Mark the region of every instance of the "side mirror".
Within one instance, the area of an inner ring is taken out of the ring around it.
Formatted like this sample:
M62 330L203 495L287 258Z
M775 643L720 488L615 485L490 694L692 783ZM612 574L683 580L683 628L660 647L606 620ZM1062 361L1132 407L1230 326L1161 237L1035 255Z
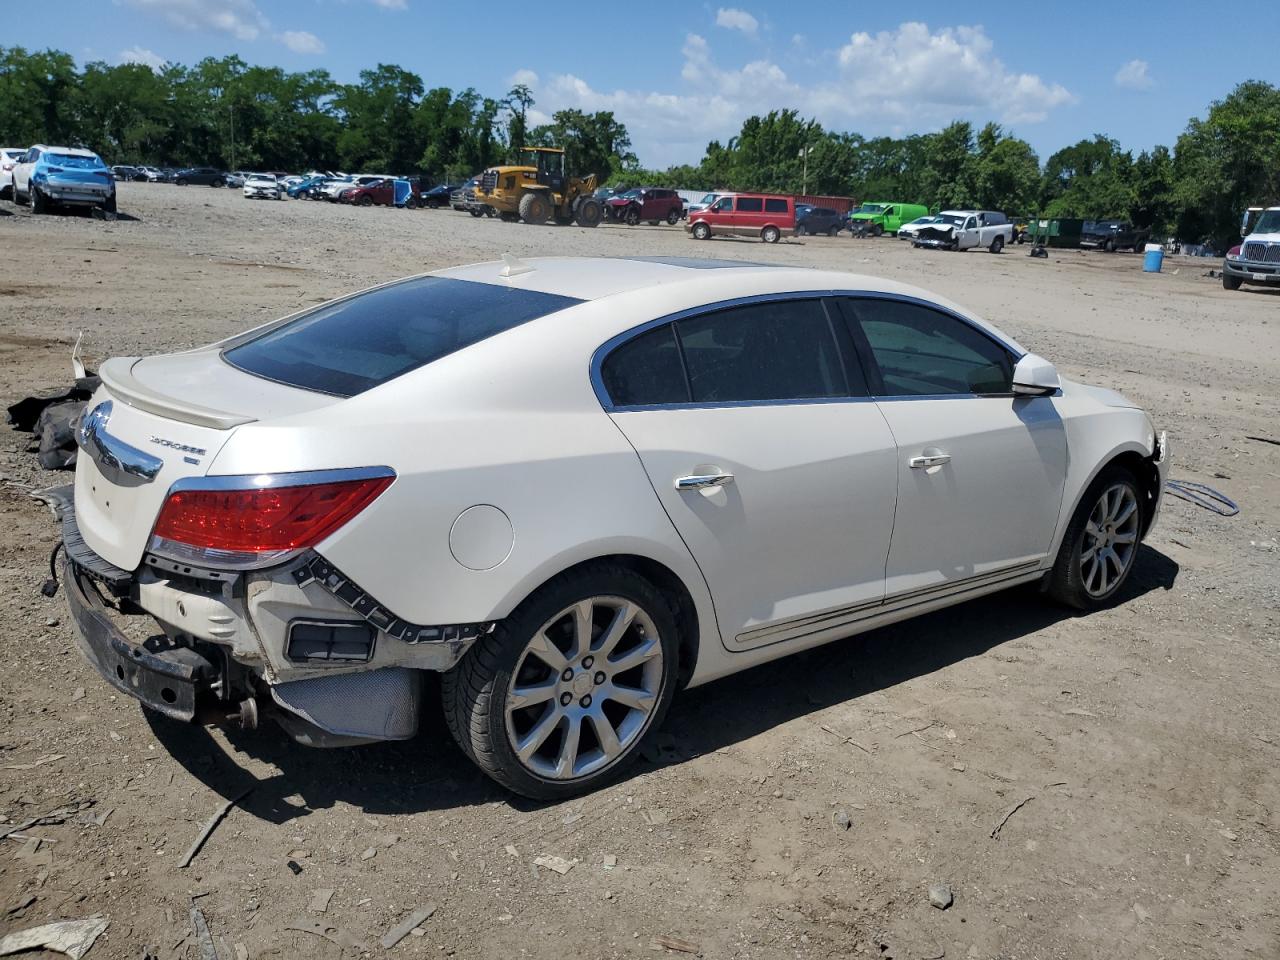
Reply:
M1029 353L1018 360L1013 371L1012 388L1014 394L1020 396L1046 396L1051 395L1060 389L1060 379L1055 367L1048 361L1037 355Z

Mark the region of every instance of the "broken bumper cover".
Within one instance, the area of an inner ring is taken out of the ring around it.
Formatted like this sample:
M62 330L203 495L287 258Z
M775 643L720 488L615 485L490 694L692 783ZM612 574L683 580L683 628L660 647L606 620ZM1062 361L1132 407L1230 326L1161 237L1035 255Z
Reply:
M76 627L76 639L83 655L108 683L119 691L137 699L150 708L174 720L191 721L195 719L200 681L212 665L193 650L175 647L151 650L131 643L107 616L105 604L94 587L86 582L87 577L70 558L64 560L62 570L68 606Z

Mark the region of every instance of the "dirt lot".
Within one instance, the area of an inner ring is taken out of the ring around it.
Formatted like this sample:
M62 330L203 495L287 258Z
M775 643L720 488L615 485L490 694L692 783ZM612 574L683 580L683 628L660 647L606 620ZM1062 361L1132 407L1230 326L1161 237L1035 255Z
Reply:
M741 240L699 244L672 227L534 228L456 214L246 201L233 191L125 183L118 222L0 210L0 383L6 402L68 383L70 344L82 329L90 355L151 353L195 345L376 281L501 254L695 254L838 267L915 282L977 309L1072 376L1120 389L1145 406L1173 440L1174 476L1215 484L1243 505L1229 520L1170 498L1117 607L1085 618L1043 605L1032 592L1012 592L813 651L688 693L676 703L659 748L621 785L567 804L537 805L510 798L473 770L435 720L411 743L323 753L290 744L273 728L236 736L148 721L134 701L115 696L78 656L61 599L39 595L55 533L49 513L26 494L68 478L39 471L19 435L0 433L1 708L0 811L11 825L70 804L91 808L24 834L48 838L32 856L30 842L0 840L0 932L97 914L112 921L89 958L201 957L188 914L195 897L223 957L340 957L343 948L299 927L316 925L376 957L651 956L671 936L705 957L1027 958L1280 957L1280 544L1280 319L1278 294L1225 291L1204 273L1218 263L1170 258L1162 275L1144 275L1132 254L922 253L894 240L809 239L771 247ZM218 804L250 787L186 871L176 864ZM386 952L377 940L414 909L436 905L418 934ZM950 884L956 900L945 912L929 905L928 886ZM532 864L544 854L575 863L563 876ZM334 891L324 913L310 911L317 890Z

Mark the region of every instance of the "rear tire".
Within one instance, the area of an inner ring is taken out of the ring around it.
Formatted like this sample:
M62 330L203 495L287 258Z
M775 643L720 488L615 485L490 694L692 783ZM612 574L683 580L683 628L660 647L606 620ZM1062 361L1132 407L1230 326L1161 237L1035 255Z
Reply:
M442 703L449 730L463 751L487 775L514 793L538 800L561 799L594 790L616 779L636 758L661 725L675 693L679 644L674 613L656 587L627 568L604 564L558 575L528 598L491 633L479 639L458 665L442 676ZM611 657L607 644L614 624L622 624ZM613 688L625 693L627 704L609 695ZM629 659L631 667L616 667Z
M1243 282L1241 278L1227 274L1224 270L1222 274L1222 284L1224 289L1228 291L1234 291L1239 290Z
M998 235L994 237L988 251L993 254L1001 254L1004 244L1004 240L1002 235Z
M373 198L366 195L360 198L357 202L358 205L365 207L373 206L374 202Z
M841 227L837 225L830 227L828 231L828 236L833 238L838 236L841 231Z
M1099 610L1112 602L1134 566L1145 524L1144 498L1132 473L1119 465L1105 468L1087 489L1064 535L1054 566L1049 575L1047 593L1056 601L1080 610Z
M668 212L666 219L667 224L673 226L679 222L680 217L678 210L673 209Z
M777 227L771 226L766 226L761 233L761 238L763 242L770 244L774 244L778 242L781 236L780 231Z
M804 237L807 233L807 228L802 224L796 226L795 231L795 237Z
M535 224L544 224L550 215L550 206L547 199L539 193L526 193L521 198L519 204L519 211L520 219L526 223Z
M692 227L692 234L695 239L702 240L708 240L711 236L711 228L704 222L699 222Z
M117 213L117 198L114 192L104 203L102 208L106 213L113 214Z

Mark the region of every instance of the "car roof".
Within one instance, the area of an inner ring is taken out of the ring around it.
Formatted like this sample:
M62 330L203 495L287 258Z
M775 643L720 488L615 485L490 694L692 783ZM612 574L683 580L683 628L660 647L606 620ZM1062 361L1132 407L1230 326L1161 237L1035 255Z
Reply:
M1027 352L1010 337L963 307L929 291L888 279L866 275L738 260L662 256L656 257L549 257L492 261L436 271L433 275L477 282L503 285L588 301L639 293L648 301L660 286L672 292L673 311L743 296L793 292L856 291L925 300L966 317L1021 353Z
M45 152L52 152L71 156L94 157L98 155L90 150L82 148L39 144L35 144L31 149L38 149Z

